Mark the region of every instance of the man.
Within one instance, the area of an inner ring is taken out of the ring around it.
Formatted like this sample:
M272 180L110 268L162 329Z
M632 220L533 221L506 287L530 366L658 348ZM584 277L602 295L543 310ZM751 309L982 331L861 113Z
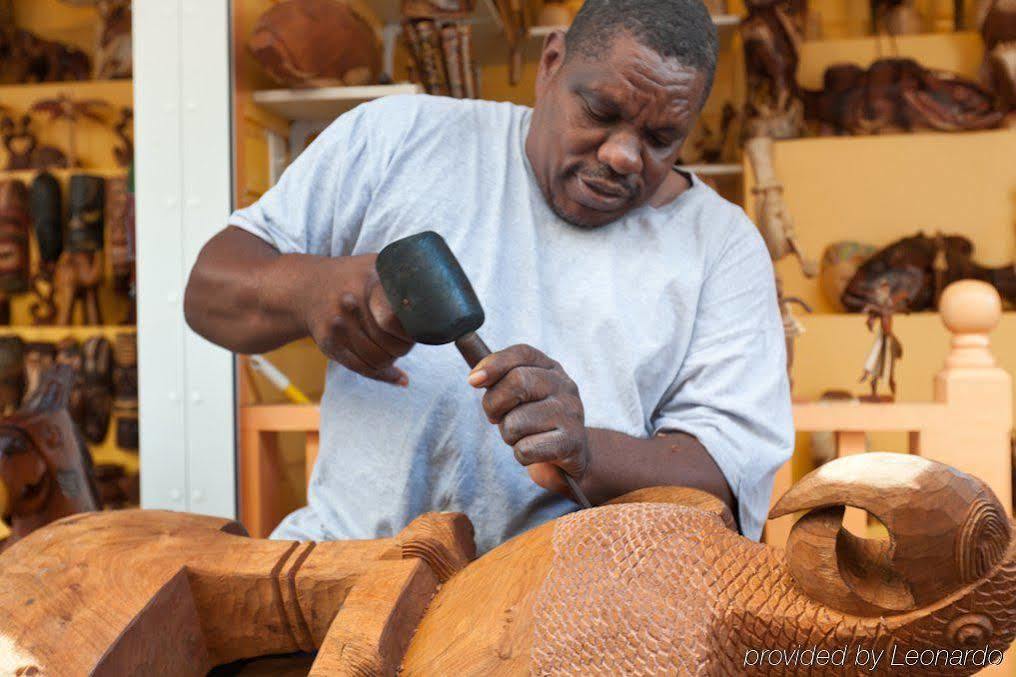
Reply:
M699 0L588 0L568 32L549 36L540 59L535 109L500 103L415 96L385 98L359 107L335 120L256 204L235 213L201 253L188 285L185 314L196 332L236 352L264 352L309 334L330 359L321 411L321 452L309 487L308 506L287 517L273 535L301 539L373 538L393 534L423 511L460 510L472 518L480 550L576 508L555 466L573 476L594 505L643 486L682 485L710 491L732 507L744 534L758 538L768 505L773 473L790 455L792 432L783 340L770 261L760 236L743 212L673 165L711 87L717 52L715 28ZM392 314L374 271L375 254L389 242L427 229L441 233L461 262L487 312L481 334L495 352L469 372L453 346L413 346Z

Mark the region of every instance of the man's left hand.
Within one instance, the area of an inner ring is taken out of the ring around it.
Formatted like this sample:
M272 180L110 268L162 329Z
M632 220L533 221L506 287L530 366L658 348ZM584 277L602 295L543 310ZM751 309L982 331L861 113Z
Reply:
M533 481L544 488L568 494L567 486L557 470L558 466L578 481L587 471L590 461L589 445L584 420L584 410L577 386L558 363L530 345L519 344L492 354L480 361L469 375L468 382L476 388L488 388L483 398L483 406L489 420L497 425L505 442L513 448L517 460L526 467Z

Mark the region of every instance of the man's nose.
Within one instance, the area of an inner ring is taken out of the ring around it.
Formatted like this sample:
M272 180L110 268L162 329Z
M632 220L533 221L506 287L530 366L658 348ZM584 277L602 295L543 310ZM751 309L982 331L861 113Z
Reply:
M617 174L624 176L641 173L643 166L641 155L641 143L636 134L626 131L616 131L610 135L600 147L598 153L598 160L609 167Z

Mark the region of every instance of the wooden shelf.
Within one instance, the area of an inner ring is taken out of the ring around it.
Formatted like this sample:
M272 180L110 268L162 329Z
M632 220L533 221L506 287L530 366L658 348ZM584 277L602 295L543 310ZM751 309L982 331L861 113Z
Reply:
M293 89L263 90L252 93L255 103L273 113L291 121L306 120L326 120L334 118L362 103L385 96L399 94L418 94L423 92L422 86L410 82L388 85L376 85L353 87L330 87L307 89Z
M53 168L45 170L37 169L18 170L0 171L0 180L19 179L25 182L29 182L42 172L47 171L64 184L74 174L86 174L108 178L126 176L128 170L124 168L78 168L70 169L62 168Z
M132 91L133 79L113 79L111 80L80 80L34 83L4 84L0 85L0 99L6 99L15 93L20 96L33 95L37 98L48 98L63 92L76 99L87 98L92 98L105 92L120 90Z
M741 16L734 14L726 14L722 15L713 15L713 22L720 33L736 28L741 20ZM567 30L568 25L553 25L551 26L532 26L528 31L528 38L543 38L555 31L560 30Z
M136 332L136 325L103 325L87 326L83 325L61 326L11 325L0 325L0 335L8 335L15 334L28 341L42 341L55 342L69 336L79 340L102 334L109 338L121 333Z
M680 165L679 168L683 170L692 172L700 176L708 177L713 176L730 176L741 175L743 172L743 165L736 163L713 163L709 164L700 164Z

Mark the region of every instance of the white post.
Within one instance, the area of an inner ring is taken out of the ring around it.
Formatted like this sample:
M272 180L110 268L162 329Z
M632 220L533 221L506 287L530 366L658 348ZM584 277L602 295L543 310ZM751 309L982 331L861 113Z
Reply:
M234 517L236 506L233 356L195 336L184 324L182 301L186 280L201 245L224 224L231 208L230 41L229 3L200 0L135 0L133 7L138 279L139 383L142 506L148 508L163 508Z

